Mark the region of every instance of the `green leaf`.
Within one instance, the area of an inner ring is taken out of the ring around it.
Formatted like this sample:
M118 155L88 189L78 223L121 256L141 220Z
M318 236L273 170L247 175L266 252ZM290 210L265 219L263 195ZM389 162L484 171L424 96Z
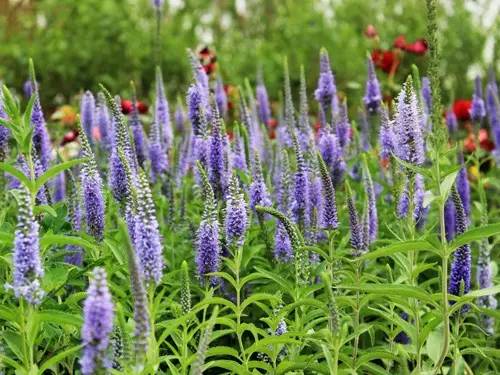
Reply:
M384 295L389 298L392 296L401 296L415 298L419 300L427 302L431 304L436 304L433 300L431 295L421 288L414 286L398 284L362 284L358 286L345 285L341 285L337 288L342 289L348 289L364 291L364 292L376 294L380 294Z
M432 360L435 364L438 361L444 341L443 329L443 325L441 324L430 333L427 340L426 344L426 348L427 354Z
M10 331L3 331L1 335L7 344L10 349L15 355L18 359L23 360L22 343L22 339L20 335L16 332Z
M419 240L417 241L411 241L401 242L377 249L377 250L366 253L361 256L361 260L374 259L381 257L386 256L401 252L415 251L430 250L434 249L432 245L428 242Z
M445 201L456 179L458 172L458 170L457 170L445 176L443 180L440 185L441 194L441 198Z
M30 179L20 170L9 164L2 162L0 162L0 169L11 175L21 182L21 184L25 186L29 191L32 191L32 183Z
M468 293L462 297L460 298L476 298L484 296L493 295L500 293L500 283L499 285L493 286L493 287L475 290Z
M69 269L65 267L57 267L48 269L44 276L43 281L43 288L47 293L65 284L68 276Z
M1 353L0 354L0 363L4 363L16 369L16 375L18 370L21 375L24 371L24 370L21 364L17 363L17 362Z
M210 361L203 366L204 371L211 368L220 368L231 371L231 373L238 374L246 375L250 375L252 373L247 370L241 365L233 361L229 360L217 360L213 361Z
M500 234L500 223L494 223L496 224L491 224L472 229L458 236L450 243L448 248L450 252L460 247L473 241L487 239L488 237Z
M76 314L73 314L58 310L45 309L45 310L37 312L37 318L42 322L51 323L59 325L68 325L73 326L79 329L83 323L83 320L81 316Z
M46 234L41 238L40 243L43 248L46 248L52 245L73 245L82 247L87 249L94 250L97 248L94 244L80 237L65 235L60 235L50 233L52 234Z
M37 215L41 214L46 213L55 218L57 218L57 213L51 206L47 205L38 205L40 206L35 206L33 209L34 214Z
M62 351L48 359L42 364L39 370L40 375L41 374L45 371L61 362L62 360L71 355L75 353L80 351L82 349L83 345L78 345Z
M62 172L86 161L86 158L78 158L80 159L75 159L64 162L56 165L50 168L35 181L35 186L36 192L43 186L51 179L57 175Z

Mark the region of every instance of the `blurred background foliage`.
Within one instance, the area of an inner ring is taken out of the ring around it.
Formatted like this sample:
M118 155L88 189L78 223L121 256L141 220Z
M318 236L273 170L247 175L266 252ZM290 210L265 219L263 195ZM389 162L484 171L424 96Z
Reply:
M347 94L351 103L359 101L364 87L366 53L374 48L375 41L363 35L367 25L374 25L379 35L379 48L390 49L395 38L402 34L409 42L425 36L425 0L381 0L377 1L355 0L166 0L162 20L162 67L170 97L184 93L192 77L185 49L208 45L217 52L218 70L227 84L240 85L245 77L254 82L258 66L262 68L270 96L277 100L283 78L282 67L283 57L288 56L294 86L298 86L300 64L305 66L310 95L314 88L318 74L318 53L322 45L328 49L337 78L339 89ZM130 79L137 82L142 96L148 96L154 77L154 61L153 57L155 17L150 0L0 0L0 80L19 90L26 79L28 56L34 58L46 107L62 103L83 89L95 90L100 81L115 91L127 92ZM440 8L444 85L450 101L452 91L462 96L469 96L471 89L470 80L475 73L485 73L490 62L498 61L500 32L490 12L499 12L495 0L443 0ZM410 70L411 62L425 70L427 56L410 56L406 54L393 81L398 83ZM387 75L379 70L380 78Z

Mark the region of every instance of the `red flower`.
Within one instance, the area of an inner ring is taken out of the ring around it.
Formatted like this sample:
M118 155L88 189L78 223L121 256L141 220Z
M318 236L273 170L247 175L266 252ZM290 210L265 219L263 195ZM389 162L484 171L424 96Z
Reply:
M141 101L137 101L136 106L137 109L139 113L143 114L147 113L149 108L148 105Z
M375 66L387 73L390 73L393 69L395 70L399 64L399 59L393 51L385 51L376 49L372 51L371 56Z
M267 126L271 129L275 129L277 127L278 123L278 121L276 119L272 118L271 117L268 121Z
M213 73L215 71L216 65L215 63L209 63L205 65L203 65L203 68L206 74L209 75Z
M406 45L407 45L406 40L404 35L400 35L394 40L393 44L394 48L403 49L405 49Z
M78 131L74 130L71 130L71 131L65 134L61 143L61 146L63 146L68 143L75 141L78 136Z
M479 138L478 136L480 146L484 151L490 152L495 148L495 144L489 139L489 135L487 130L485 129L480 129L479 132Z
M373 25L369 24L366 28L364 32L364 34L366 37L371 39L376 37L377 35L378 37L378 33L376 29Z
M418 55L423 55L427 52L428 48L427 40L423 39L419 39L414 42L415 43L408 44L404 47L405 51Z
M461 99L454 101L453 107L453 111L458 120L464 121L470 119L471 100Z
M129 114L132 110L133 106L131 101L129 100L122 99L121 102L121 109L123 114Z

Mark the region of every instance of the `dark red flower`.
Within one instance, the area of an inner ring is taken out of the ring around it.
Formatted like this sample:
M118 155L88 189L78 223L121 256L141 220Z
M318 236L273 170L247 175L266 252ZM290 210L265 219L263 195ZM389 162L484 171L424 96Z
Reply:
M199 52L200 57L210 56L212 52L211 51L208 47L209 46L206 46L202 48Z
M423 39L419 39L414 42L415 43L407 44L404 49L404 50L410 53L412 53L418 55L423 55L427 52L428 48L427 40Z
M478 140L479 138L480 147L484 150L488 152L490 152L495 148L495 144L489 139L489 134L487 130L485 129L480 129L479 131L479 135Z
M276 119L272 118L271 117L268 121L267 126L271 129L275 129L277 127L278 123L278 121Z
M276 137L276 133L274 129L270 129L268 135L269 133L269 138L271 139L275 139Z
M215 63L209 63L204 65L203 64L203 68L206 74L209 75L211 74L215 71L216 65Z
M364 34L366 37L371 39L376 37L378 34L378 33L374 25L370 24L368 24L364 32Z
M453 107L453 111L458 120L465 121L470 119L471 100L461 99L454 101Z
M394 52L389 50L385 51L376 49L372 51L371 56L375 66L387 73L390 73L393 69L395 70L399 64L399 59Z
M149 108L148 105L141 101L137 101L137 102L136 106L139 113L143 114L147 113Z
M63 146L68 143L75 141L78 136L78 131L76 130L72 130L65 134L61 143L61 146Z
M407 45L406 40L404 35L400 35L394 40L393 44L394 48L403 49L405 49L406 45Z
M121 102L121 109L123 114L129 114L132 110L133 106L131 101L129 100L122 99Z

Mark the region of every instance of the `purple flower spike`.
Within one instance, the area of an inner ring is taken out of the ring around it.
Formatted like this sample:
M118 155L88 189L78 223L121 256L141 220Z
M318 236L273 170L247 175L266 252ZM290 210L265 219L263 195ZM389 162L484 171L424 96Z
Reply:
M104 96L101 92L98 94L97 101L95 119L95 126L99 129L100 141L105 149L107 150L111 149L111 131L112 133L110 115L108 109L106 105L106 101Z
M397 110L397 114L395 120L395 132L397 139L397 145L395 149L396 155L405 162L416 165L422 165L425 159L425 153L424 142L421 125L421 114L418 108L417 98L412 85L411 77L409 77L405 83L398 97Z
M241 191L237 177L233 175L230 182L229 189L229 196L227 202L226 208L225 225L226 239L229 244L234 244L238 246L241 246L244 240L244 236L247 228L247 204Z
M432 108L432 95L430 79L427 77L423 77L422 80L422 87L421 89L422 97L424 105L424 110L427 115L431 114Z
M477 267L477 284L480 289L493 287L493 274L489 244L488 244L487 240L480 243L479 253ZM478 297L478 306L494 310L497 308L497 298L493 295ZM495 334L495 322L493 317L486 315L481 315L483 326L487 333L491 335Z
M383 159L389 159L390 155L395 152L395 144L396 140L393 128L393 124L389 117L388 111L386 106L382 105L379 110L380 118L380 130L379 134L380 156Z
M97 267L93 270L93 275L90 281L84 306L84 322L81 333L83 346L83 352L80 360L81 370L83 375L91 375L99 373L103 370L111 367L111 362L109 355L110 336L113 329L113 320L114 316L112 298L107 285L106 277L106 273L103 268Z
M293 260L293 251L291 243L289 236L282 223L278 221L276 228L275 235L274 244L275 242L274 249L274 258L279 262L288 263Z
M326 165L320 155L318 153L318 161L322 184L323 204L320 211L320 224L323 229L337 229L338 225L337 205L336 204L335 189Z
M471 204L470 187L468 179L467 171L466 167L464 163L464 158L462 152L458 152L458 163L462 166L457 176L456 184L457 190L460 196L465 213L466 217L470 219L471 211Z
M337 137L340 147L344 150L350 142L350 130L351 126L349 122L348 116L348 112L346 100L344 100L339 107L339 118L335 128Z
M179 98L175 111L174 116L176 128L176 131L181 134L184 133L184 126L186 115L182 104Z
M453 110L451 109L446 112L446 124L448 128L448 130L450 134L454 134L457 132L458 128L458 124L456 116Z
M354 201L350 187L346 184L347 196L347 205L349 213L349 218L351 234L351 238L350 240L353 251L352 255L355 257L358 257L367 251L366 245L366 241L364 239L364 235L363 224L360 219Z
M315 99L318 101L323 112L325 114L329 113L329 109L333 106L334 101L336 97L336 89L334 76L331 70L329 58L326 49L322 48L320 52L320 75L318 81L317 88L315 91ZM321 123L322 127L326 125Z
M261 123L267 126L271 117L271 113L268 96L267 90L263 81L261 77L259 77L257 86L256 87L256 96L257 104L259 119Z
M38 84L37 82L34 86L33 84L31 80L32 79L29 79L25 81L23 85L23 92L26 99L32 98L31 97L34 91L34 87L38 86Z
M156 124L158 124L160 131L160 137L162 149L165 154L168 154L173 142L173 134L171 126L170 116L169 109L169 105L165 94L165 90L164 86L162 73L160 68L156 66L156 96L155 107L154 120Z
M478 75L475 79L475 88L472 100L471 109L470 114L473 121L479 122L485 117L486 113L485 104L483 99L482 90L482 84L481 79Z
M155 182L162 175L167 171L168 167L168 161L167 156L161 143L160 127L155 121L151 126L150 132L149 147L149 155L151 163L151 167L152 177Z
M247 172L247 164L245 152L242 138L238 132L236 132L234 139L232 143L231 157L231 161L232 167L238 170Z
M218 76L215 88L215 100L219 113L221 117L225 117L227 113L228 107L228 102L227 97L222 79L220 76Z
M284 113L285 117L284 118L286 126L289 132L295 130L296 125L295 114L295 110L293 102L292 94L291 89L289 72L287 59L285 59L284 66L285 81L284 82Z
M460 247L455 251L452 262L449 280L448 292L456 296L468 293L470 289L471 273L471 251L469 243ZM459 235L464 233L467 228L467 218L459 195L455 188L453 188L451 197L455 206L456 216L456 233ZM467 306L463 306L462 311L463 312L467 311Z
M209 178L217 196L222 196L222 194L225 190L227 186L227 175L225 166L226 166L225 160L227 157L227 151L223 131L223 125L216 105L215 104L212 110L213 115L212 120L212 130L209 143Z
M152 0L152 4L155 9L157 10L161 10L162 6L163 8L164 0Z
M365 89L365 95L363 98L364 103L366 108L369 113L376 113L382 99L379 82L377 78L374 65L371 57L368 57L367 62L368 71L368 75L366 84Z
M250 207L254 210L257 205L268 207L273 206L264 180L260 158L258 152L254 151L254 157L252 179L249 190L250 202Z
M297 169L294 176L294 185L292 207L292 211L295 222L301 226L306 225L306 213L309 207L308 185L309 185L307 169L303 155L294 130L292 130L292 140L293 140Z
M146 150L144 130L141 122L139 117L139 113L137 109L137 101L135 91L135 87L132 83L133 92L134 92L132 103L132 111L130 115L129 121L129 125L132 130L132 135L134 143L135 152L139 166L143 168L146 157Z
M54 179L54 188L53 201L55 202L59 202L64 200L65 199L66 187L65 174L63 173L59 173Z
M92 142L92 131L94 124L95 104L95 100L93 95L90 91L86 91L82 96L81 100L80 109L80 120L83 128L88 139L91 144Z
M378 233L378 215L376 203L376 196L372 178L368 167L365 161L364 169L364 173L363 177L365 187L365 191L367 198L367 205L368 213L367 211L368 229L368 235L367 242L370 243L376 240Z
M161 242L161 237L159 231L159 225L157 220L155 207L148 180L145 173L141 170L139 173L139 184L137 194L138 205L137 212L138 219L136 220L134 236L134 244L144 277L147 284L153 283L158 284L162 276L164 266L163 257L163 248Z
M313 133L310 125L309 116L308 97L307 99L306 82L304 68L305 67L301 66L300 87L300 111L298 124L299 134L299 141L303 151L306 153L310 151L314 144Z
M8 152L8 145L10 134L10 130L4 126L0 125L0 161L3 161L6 156L7 156ZM8 117L5 112L3 106L3 99L1 89L0 91L0 119L8 119Z
M51 147L49 134L47 130L38 92L37 90L35 93L36 96L31 116L31 123L33 127L33 146L39 158L42 165L44 172L48 169L51 158Z
M86 229L88 234L92 236L98 241L103 240L104 230L104 224L105 208L102 185L102 181L98 171L94 156L86 136L80 126L80 137L83 157L88 159L81 169L81 186L83 199L82 199L85 212Z
M204 127L205 122L203 118L205 116L204 112L204 102L202 88L200 85L195 83L190 86L188 90L187 98L188 116L192 126L193 132L195 136L199 136L203 134L206 130Z
M198 163L198 171L200 175L203 189L203 197L205 204L201 222L197 232L196 241L196 247L197 251L196 258L198 273L203 282L207 273L218 272L220 265L219 224L217 218L216 204L214 194L206 173L200 163ZM213 275L210 279L211 285L216 285L218 281Z
M444 217L445 221L445 228L446 238L449 243L455 236L455 227L456 225L455 220L456 216L455 207L453 202L451 198L448 198L445 205Z
M40 282L44 273L40 257L39 234L39 226L33 215L32 203L29 193L23 188L20 192L19 198L18 219L15 234L13 257L13 283L12 287L17 298L23 298L31 304L38 305L41 301L44 295Z

